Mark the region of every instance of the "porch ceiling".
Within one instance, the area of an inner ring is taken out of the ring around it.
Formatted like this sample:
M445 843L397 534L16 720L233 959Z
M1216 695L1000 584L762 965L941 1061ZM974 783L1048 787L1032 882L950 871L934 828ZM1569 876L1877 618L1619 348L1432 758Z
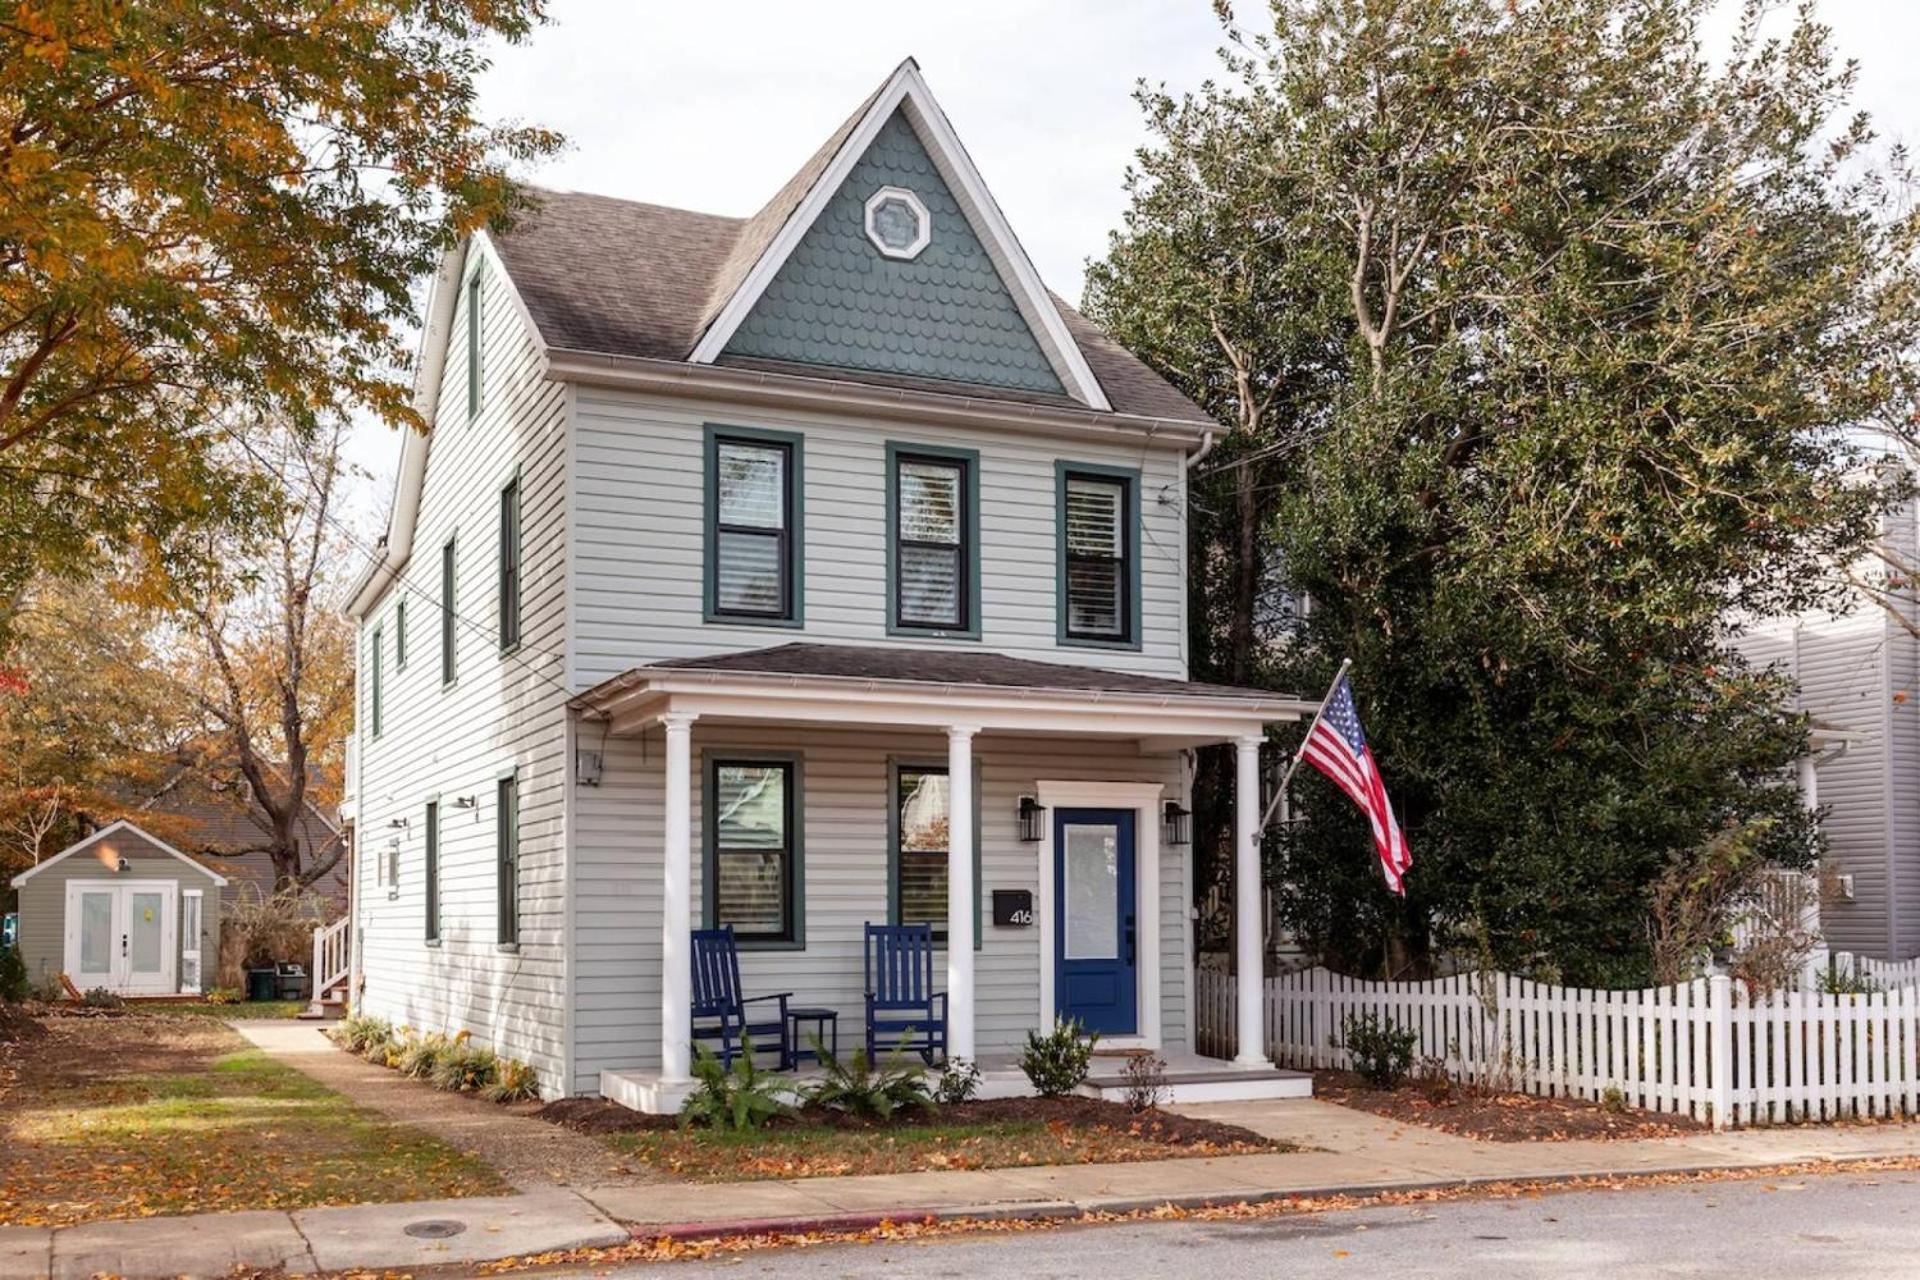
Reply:
M1313 706L1288 695L1013 658L993 653L803 644L634 667L573 699L572 708L607 721L614 735L639 733L668 714L744 723L941 729L961 725L986 733L1115 737L1140 740L1144 749L1167 749L1256 735L1268 724L1312 714Z

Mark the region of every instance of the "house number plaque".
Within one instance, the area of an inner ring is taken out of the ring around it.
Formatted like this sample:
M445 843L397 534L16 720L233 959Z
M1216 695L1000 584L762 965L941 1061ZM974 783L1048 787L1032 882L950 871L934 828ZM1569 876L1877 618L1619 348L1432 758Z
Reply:
M1033 896L1030 890L997 890L992 890L992 922L995 926L1016 927L1028 927L1034 923Z

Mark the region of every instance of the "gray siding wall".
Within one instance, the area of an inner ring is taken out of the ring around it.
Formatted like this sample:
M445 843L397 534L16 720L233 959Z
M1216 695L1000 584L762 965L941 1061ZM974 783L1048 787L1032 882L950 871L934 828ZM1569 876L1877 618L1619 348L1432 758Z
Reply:
M944 763L947 745L943 735L882 734L858 731L806 731L695 725L694 823L696 923L700 920L703 761L709 753L765 751L798 756L804 773L805 951L743 951L742 976L749 995L792 991L797 1002L839 1009L842 1050L857 1042L863 1024L862 925L888 920L888 761ZM602 784L576 793L576 912L578 944L574 1003L577 1047L573 1089L594 1093L601 1069L657 1070L660 1032L660 942L663 743L657 730L645 738L608 739ZM1039 1022L1040 929L992 927L990 907L992 889L1038 889L1038 845L1019 841L1013 819L1019 795L1032 792L1036 779L1160 782L1174 798L1183 784L1176 756L1140 756L1131 745L982 737L974 743L980 770L982 945L976 959L976 1042L980 1054L1012 1053ZM1188 849L1176 847L1160 851L1162 1039L1170 1049L1187 1045Z
M1740 639L1740 648L1755 664L1779 666L1800 682L1799 707L1817 719L1856 735L1845 751L1818 764L1818 799L1824 811L1830 869L1853 877L1854 896L1823 903L1823 929L1832 948L1875 957L1901 959L1920 952L1920 796L1913 784L1920 767L1920 706L1920 647L1908 632L1873 605L1863 604L1850 615L1773 619L1756 626Z
M817 415L717 408L581 387L576 408L574 682L579 689L656 659L756 648L798 640L958 647L1178 677L1185 676L1180 449L1127 439L1076 441L1021 432L938 430ZM703 623L704 428L709 422L793 431L804 436L804 628ZM887 635L885 445L889 440L966 447L980 451L982 626L979 641L942 641ZM1140 469L1143 646L1139 652L1062 646L1056 641L1056 466L1058 459Z
M211 873L187 864L139 836L122 831L41 871L19 887L19 939L21 955L33 982L59 975L65 967L66 888L72 880L137 880L166 881L176 884L175 911L179 910L180 893L190 888L203 891L201 948L203 987L211 989L217 969L222 890ZM125 856L129 869L118 873L95 854ZM179 977L179 952L186 948L176 920L175 975Z
M565 747L566 445L568 388L544 378L539 354L502 271L488 260L482 288L484 405L477 419L468 419L466 290L454 316L411 558L397 583L361 623L357 729L361 762L356 865L365 1011L424 1030L471 1031L475 1040L535 1066L548 1092L562 1089L566 1038ZM509 953L496 946L496 779L504 769L518 769L520 822L520 948ZM522 643L509 655L498 647L498 492L518 470L521 485ZM424 942L424 804L435 793L441 799L441 945ZM440 664L440 548L456 538L457 680L443 688ZM369 664L374 626L383 631L383 734L371 737ZM398 670L395 655L396 602L407 599L408 664ZM398 882L390 885L381 865L398 842Z

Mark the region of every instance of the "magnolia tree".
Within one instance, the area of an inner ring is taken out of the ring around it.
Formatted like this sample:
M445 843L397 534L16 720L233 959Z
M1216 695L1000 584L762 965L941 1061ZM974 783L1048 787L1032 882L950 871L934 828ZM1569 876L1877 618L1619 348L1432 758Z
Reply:
M1315 695L1343 656L1416 861L1404 902L1384 893L1361 815L1314 776L1295 782L1295 822L1268 843L1283 917L1330 962L1391 972L1417 970L1450 929L1480 940L1488 961L1579 982L1643 979L1652 969L1649 922L1659 887L1737 828L1775 862L1811 861L1818 837L1787 780L1805 737L1783 680L1747 669L1725 644L1727 619L1841 602L1843 577L1903 488L1898 474L1864 465L1862 427L1912 434L1919 228L1863 119L1843 115L1852 78L1807 10L1773 39L1752 4L1725 60L1709 59L1698 34L1709 0L1275 0L1272 33L1249 38L1230 28L1222 81L1184 98L1142 91L1154 142L1140 153L1127 221L1089 277L1088 309L1220 417L1230 446L1202 465L1192 496L1195 674L1269 681Z

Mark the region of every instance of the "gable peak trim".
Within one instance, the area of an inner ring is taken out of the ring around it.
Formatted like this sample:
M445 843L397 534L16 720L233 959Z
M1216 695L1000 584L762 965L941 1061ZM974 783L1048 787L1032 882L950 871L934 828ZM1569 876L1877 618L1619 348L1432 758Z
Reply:
M911 57L900 65L868 106L867 111L709 325L688 359L697 364L715 363L803 238L896 110L903 112L984 245L1028 327L1064 387L1073 398L1094 409L1110 412L1111 406L1039 276Z
M207 876L219 887L229 883L227 878L147 831L128 819L119 819L13 877L9 883L15 888L57 863L122 831L129 832Z

